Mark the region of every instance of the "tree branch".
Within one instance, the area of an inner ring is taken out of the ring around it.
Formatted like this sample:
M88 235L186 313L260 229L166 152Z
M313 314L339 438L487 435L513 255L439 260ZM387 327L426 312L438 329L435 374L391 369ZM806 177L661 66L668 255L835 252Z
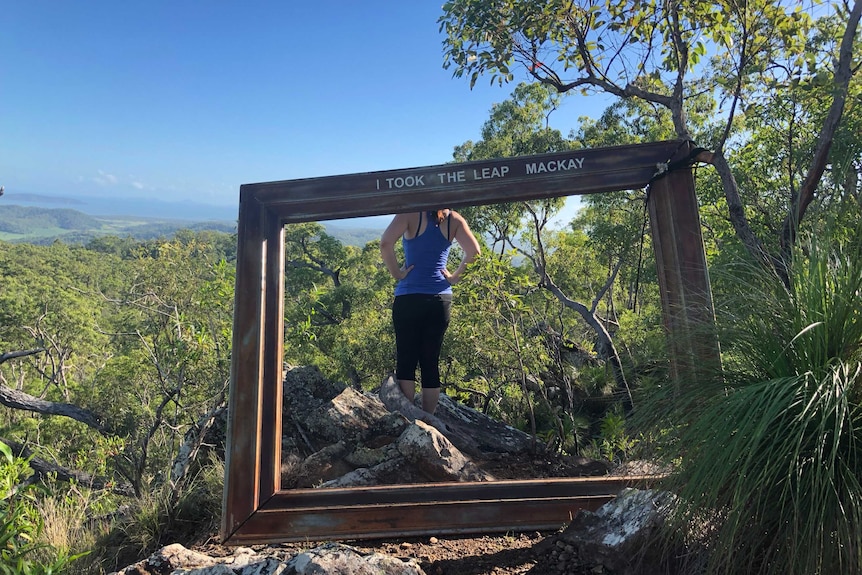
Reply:
M20 391L12 389L0 383L0 404L4 405L13 409L18 409L48 415L58 415L71 418L84 424L96 430L105 435L110 433L108 426L104 423L99 415L87 409L66 403L58 403L40 399Z
M839 58L833 78L834 97L820 133L809 170L798 192L793 199L790 211L783 224L781 245L783 261L787 261L798 232L798 227L815 195L817 186L825 170L834 135L841 120L849 91L849 87L852 76L851 64L853 59L853 46L862 13L862 0L856 0L849 16L839 51Z
M46 351L46 348L35 348L37 349L15 351L13 352L7 352L0 355L0 364L12 359L34 355Z

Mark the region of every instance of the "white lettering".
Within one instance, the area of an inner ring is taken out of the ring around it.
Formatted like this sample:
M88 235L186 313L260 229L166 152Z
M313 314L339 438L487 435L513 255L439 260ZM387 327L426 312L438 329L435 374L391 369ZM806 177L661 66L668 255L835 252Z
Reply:
M583 168L584 157L578 158L567 158L542 162L527 163L525 167L527 175L539 174L542 173L575 170Z
M490 167L482 168L481 171L473 169L473 175L475 180L505 177L505 176L511 169L507 166L502 166L500 167Z
M456 172L448 172L438 173L437 176L441 184L451 183L458 182L462 182L466 181L466 174L464 170Z
M410 188L425 185L424 180L424 175L416 176L410 175L405 177L385 178L389 189L393 189ZM378 190L379 188L379 179L378 181Z

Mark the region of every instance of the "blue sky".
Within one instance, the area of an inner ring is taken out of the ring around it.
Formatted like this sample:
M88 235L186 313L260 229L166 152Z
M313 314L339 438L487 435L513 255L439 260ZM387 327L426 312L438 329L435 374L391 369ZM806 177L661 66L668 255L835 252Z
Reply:
M222 1L5 1L1 3L3 28L0 38L0 181L10 202L18 192L49 195L150 197L225 205L238 204L240 184L432 165L450 161L453 147L478 136L493 104L505 100L515 85L496 87L483 77L474 89L442 68L443 50L437 20L441 13L441 0L228 2ZM597 116L602 108L583 97L572 96L551 118L552 126L567 134L581 115Z

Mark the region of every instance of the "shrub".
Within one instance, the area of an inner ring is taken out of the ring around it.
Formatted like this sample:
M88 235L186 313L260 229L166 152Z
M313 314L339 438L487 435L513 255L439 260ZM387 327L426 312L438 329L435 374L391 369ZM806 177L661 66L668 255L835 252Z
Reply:
M810 238L793 256L789 286L762 268L738 266L734 273L748 295L723 308L726 323L722 338L724 370L709 381L679 382L663 402L653 396L650 412L664 422L666 454L679 465L667 486L681 495L682 505L674 523L678 543L703 545L706 573L821 574L862 572L862 552L858 535L862 530L862 438L862 258L859 250L862 229L855 238Z

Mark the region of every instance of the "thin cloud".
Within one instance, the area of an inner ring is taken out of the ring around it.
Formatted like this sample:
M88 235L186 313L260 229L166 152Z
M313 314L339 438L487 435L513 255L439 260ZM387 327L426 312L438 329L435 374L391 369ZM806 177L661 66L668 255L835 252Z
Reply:
M100 185L105 186L112 186L118 184L118 178L111 174L106 173L100 169L98 172L98 176L94 177L93 181Z

